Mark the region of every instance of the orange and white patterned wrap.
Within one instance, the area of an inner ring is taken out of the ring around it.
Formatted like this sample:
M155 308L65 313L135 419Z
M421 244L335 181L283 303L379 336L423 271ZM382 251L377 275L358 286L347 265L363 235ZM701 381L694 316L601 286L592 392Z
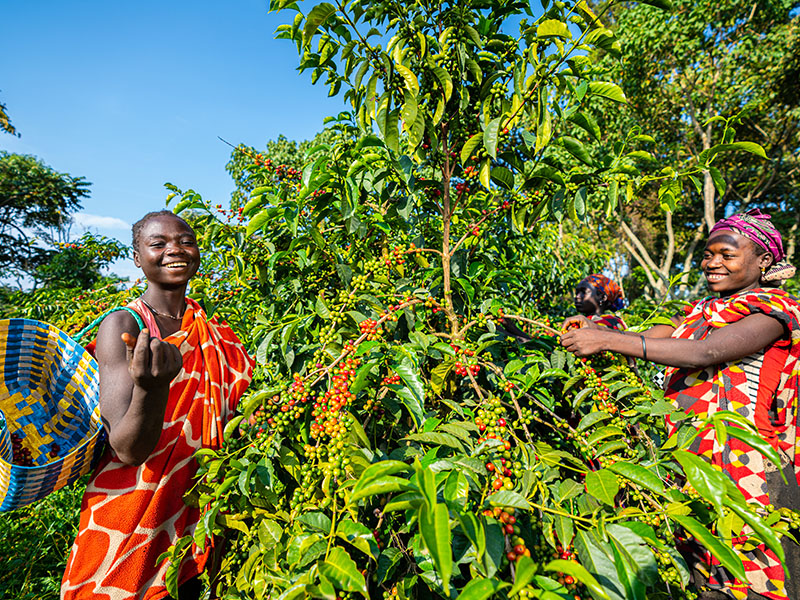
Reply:
M145 463L137 467L122 463L111 449L107 449L86 490L81 507L79 532L71 551L62 585L61 600L156 600L167 596L165 581L167 561L156 561L179 537L192 534L202 515L202 510L184 505L183 494L194 485L197 464L193 456L199 448L220 448L224 428L252 377L253 361L231 329L215 317L209 320L197 302L187 299L187 308L179 331L163 339L181 349L183 368L171 384L162 433L157 446ZM209 554L209 546L202 552L193 544L180 568L179 585L203 571ZM129 305L141 315L153 335L159 331L150 311L138 300Z

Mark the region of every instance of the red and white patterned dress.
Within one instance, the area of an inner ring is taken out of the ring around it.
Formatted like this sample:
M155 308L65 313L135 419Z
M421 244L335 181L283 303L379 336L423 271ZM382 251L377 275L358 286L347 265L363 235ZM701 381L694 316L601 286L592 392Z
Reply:
M186 298L187 307L179 330L163 340L180 348L184 366L171 384L161 437L149 458L140 466L125 465L108 446L87 488L82 501L79 532L71 551L62 583L61 600L93 599L98 600L155 600L166 597L165 577L167 562L157 560L179 537L192 534L202 515L201 510L184 505L183 494L193 486L197 465L193 455L200 448L220 448L224 428L252 377L253 362L232 330L215 317L209 320L196 302ZM209 546L202 552L193 544L181 566L179 578L181 584L202 572L209 555ZM140 314L152 335L160 337L158 327L151 312L138 300L129 305Z
M665 396L685 411L703 419L717 411L734 411L755 424L759 432L781 455L783 462L781 466L789 475L790 492L797 489L796 483L800 480L800 455L797 438L798 410L798 383L800 379L800 306L797 299L781 289L757 289L722 298L706 298L688 307L686 317L671 337L701 340L714 331L752 314L760 313L774 318L784 325L786 334L759 352L735 361L696 370L671 367L666 370ZM708 428L699 435L692 449L728 474L747 500L765 505L778 504L776 492L768 489L768 473L777 470L762 454L743 442L729 436L723 445L719 444L712 428ZM720 568L710 570L709 584L736 598L746 598L748 588L772 600L788 599L783 570L775 554L762 545L751 552L738 551L750 581L750 587L736 580ZM743 536L733 544L743 543L747 536Z

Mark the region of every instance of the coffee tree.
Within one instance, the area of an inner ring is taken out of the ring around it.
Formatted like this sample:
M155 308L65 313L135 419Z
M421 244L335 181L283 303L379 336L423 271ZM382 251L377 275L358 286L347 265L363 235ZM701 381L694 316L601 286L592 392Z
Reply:
M212 206L193 191L172 190L176 210L189 218L207 252L191 292L231 322L258 358L255 379L237 417L226 427L224 447L199 451L200 480L184 499L207 509L194 534L172 547L168 587L175 592L179 559L191 544L226 549L209 585L222 598L457 598L628 599L693 597L684 552L700 544L734 575L746 577L731 540L745 530L750 545L765 544L781 557L780 537L798 518L749 505L729 478L687 451L698 431L623 360L608 354L580 361L558 349L557 336L535 287L540 280L569 291L585 273L580 237L565 256L541 219L582 218L592 197L613 213L621 196L591 192L635 185L629 146L589 154L590 145L604 135L582 107L590 99L607 102L609 111L625 99L615 83L597 80L592 55L615 51L615 38L585 2L545 4L538 18L525 3L510 1L442 3L358 2L316 5L305 14L281 1L272 8L295 12L293 23L278 30L299 49L302 69L351 103L351 110L332 120L329 144L307 150L313 160L302 169L275 164L246 147L235 159L251 189L247 202ZM719 435L740 438L777 461L774 450L734 413L719 412L709 423ZM543 256L562 266L555 275ZM667 431L664 416L677 425Z

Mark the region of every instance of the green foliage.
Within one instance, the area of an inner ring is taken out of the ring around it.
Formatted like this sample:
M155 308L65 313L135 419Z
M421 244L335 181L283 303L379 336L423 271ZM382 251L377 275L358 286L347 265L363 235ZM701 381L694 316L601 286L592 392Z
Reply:
M60 596L61 581L70 549L77 534L80 504L85 485L85 481L60 490L35 504L13 511L0 514L0 537L3 541L3 550L0 554L0 597L21 600L57 600Z
M714 123L722 137L692 159L655 170L654 139L635 122L620 128L621 142L607 145L626 93L595 59L624 53L616 35L585 2L547 4L537 18L526 4L510 0L428 5L404 1L301 5L275 0L273 9L294 11L294 20L278 31L297 45L303 70L344 98L352 109L331 120L323 137L298 160L299 146L281 138L264 153L238 146L228 167L238 185L229 209L207 203L197 192L168 186L173 210L190 220L205 254L190 294L231 324L258 361L255 378L236 418L225 428L223 448L198 451L199 479L184 501L206 509L196 531L173 547L167 588L174 594L178 565L189 544L205 545L212 535L228 539L221 569L210 584L221 598L415 598L661 599L695 597L687 562L675 545L686 534L710 550L732 574L743 570L731 542L748 524L752 543L763 542L780 555L779 539L799 517L747 504L735 485L713 466L688 453L698 430L623 360L606 354L582 361L560 350L552 321L568 311L576 281L601 267L613 252L596 253L584 223L591 215L611 217L650 182L658 181L657 205L677 209L683 184L738 150L761 154L761 146L735 142L735 118ZM721 439L737 436L775 458L737 414L720 412L707 423ZM651 309L637 304L633 321L652 321ZM100 300L95 289L79 300Z
M127 257L129 253L128 247L116 240L87 232L73 243L62 243L57 245L57 250L51 252L46 263L39 265L33 273L38 285L54 288L74 288L89 289L102 279L101 270L116 260Z
M671 182L700 171L697 162L654 175L636 167L651 139L636 128L609 154L597 144L606 134L589 110L594 102L612 108L625 97L616 83L599 80L591 54L619 52L614 35L585 4L555 4L533 21L521 18L518 38L506 33L528 6L511 1L428 4L358 2L306 6L279 35L296 42L303 70L344 97L353 109L330 122L330 142L312 150L302 168L276 164L240 148L248 177L239 181L248 193L227 210L170 186L174 210L189 217L205 250L201 274L191 290L210 310L228 319L257 358L256 376L237 418L226 429L223 449L199 451L200 479L184 499L207 510L193 537L182 540L173 548L173 576L187 543L222 533L231 540L213 589L223 598L571 598L624 599L694 597L686 561L676 549L676 533L689 532L735 574L743 568L730 543L746 521L775 552L791 518L750 505L720 471L687 453L698 431L620 358L606 355L580 361L560 350L545 309L561 312L574 284L596 265L583 229L567 238L555 222L584 219L592 210L614 212L631 187L659 178L665 205L676 197ZM712 424L719 435L755 439L736 415L719 413ZM295 4L274 2L272 8L298 10ZM700 161L706 169L714 157L709 151ZM667 431L666 414L678 427Z
M65 230L69 224L69 214L81 208L80 200L88 195L88 183L84 178L56 172L35 157L0 152L0 266L6 276L20 272L30 273L49 259L49 253L37 241L53 242L53 234Z
M641 3L609 4L608 21L618 40L620 57L607 55L598 62L621 87L629 101L623 111L608 112L601 106L593 107L592 114L608 133L608 144L623 145L632 126L645 123L652 141L643 145L650 158L634 156L639 168L656 176L665 164L674 167L659 186L640 180L620 215L628 227L619 227L619 237L633 247L625 251L648 275L647 288L659 295L666 292L666 283L673 274L693 268L702 249L701 241L716 217L757 206L771 213L780 230L787 236L783 244L793 249L797 224L800 122L797 86L797 41L800 37L798 2L780 0L753 7L752 3L736 0L716 2L677 0L670 14ZM734 138L757 143L754 155L743 146L729 147ZM690 288L696 293L703 284L694 282L681 288L684 296ZM665 205L673 212L668 215L662 209Z
M226 167L236 185L236 189L233 193L231 205L234 209L244 205L245 199L251 191L264 183L259 178L262 173L261 166L282 165L287 168L301 169L307 158L307 152L323 144L332 142L335 134L332 130L324 130L318 134L311 140L305 140L299 143L280 135L277 140L271 140L267 142L266 151L259 151L254 148L242 145L236 147Z
M47 287L26 291L0 287L0 319L17 318L30 318L54 324L71 335L75 335L96 318L110 309L125 305L144 291L139 282L129 285L115 279L98 281L92 288Z
M13 135L19 135L14 127L11 123L10 119L8 115L6 105L0 102L0 131Z

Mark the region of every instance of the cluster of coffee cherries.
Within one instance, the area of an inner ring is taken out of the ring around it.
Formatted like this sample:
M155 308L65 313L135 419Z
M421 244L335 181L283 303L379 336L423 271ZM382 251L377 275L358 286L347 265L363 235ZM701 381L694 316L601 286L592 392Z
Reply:
M364 270L367 274L370 272L379 275L388 276L392 268L398 266L405 264L405 255L407 251L406 247L402 245L397 245L380 257L366 261L364 265Z
M800 530L800 512L792 510L786 507L783 507L778 510L785 521L786 520L789 524L790 528L796 530ZM771 505L773 509L773 513L775 507Z
M345 290L340 290L337 295L336 298L339 304L343 305L345 308L354 303L355 299L355 295L350 293Z
M538 416L538 411L533 411L530 407L524 406L520 410L520 414L518 419L513 422L513 426L516 428L522 429L524 426L532 424L534 420L537 420Z
M490 321L494 321L494 316L489 313L485 313L481 312L476 315L475 318L476 325L479 327L486 327Z
M557 540L553 558L577 562L577 558L573 547L568 543L565 547ZM561 584L566 586L571 591L575 591L578 585L574 578L570 575L562 573L558 573L556 580ZM579 600L580 596L576 594L575 598Z
M466 376L470 373L473 377L477 376L481 368L477 360L474 350L467 348L462 348L456 344L451 344L451 346L458 356L455 363L455 371L458 376Z
M499 398L493 396L483 403L476 413L474 421L481 435L481 442L484 439L503 439L507 433L507 413Z
M340 364L332 369L331 386L313 407L312 415L313 419L310 429L311 435L318 439L338 437L347 427L342 417L347 415L346 410L355 398L350 389L356 370L360 364L360 360L349 355Z
M374 341L379 339L383 333L382 328L378 326L377 321L371 318L367 318L359 323L359 328L361 335L366 334L366 341Z
M655 556L656 561L660 578L666 583L678 587L682 587L682 582L681 577L677 569L674 565L672 559L668 553L651 547L651 550Z
M503 446L497 446L489 450L485 467L492 479L491 488L496 491L503 489L512 490L515 486L515 478L519 479L523 475L522 463L512 461L510 434L507 421L507 414L499 398L491 397L478 409L474 421L481 435L478 439L479 444L489 440L496 440Z
M401 383L401 377L396 374L392 374L386 376L382 378L381 385L395 385Z
M583 375L585 387L592 389L592 398L597 405L602 406L609 406L608 412L616 412L616 407L613 403L609 403L610 394L608 386L603 382L602 378L597 372L588 359L584 358L579 359L580 364L576 369L578 374Z
M263 405L254 412L251 421L255 431L255 439L252 443L253 446L264 449L272 443L275 433L283 434L296 432L306 411L306 407L315 397L308 383L298 374L294 374L292 383L279 393L274 395Z
M352 287L356 290L362 291L368 289L369 285L370 278L368 274L360 274L362 275L357 275L352 278L351 283Z
M393 586L390 590L383 591L383 596L384 600L396 600L400 598L399 593L397 586Z
M438 300L431 296L428 296L424 302L424 306L431 309L432 314L437 314L443 310Z
M245 217L243 213L244 207L232 207L229 209L225 209L221 203L216 205L217 212L223 216L227 220L228 224L234 221L238 224L240 224L244 221Z
M11 433L10 435L12 447L12 462L17 465L21 466L30 467L34 466L32 454L29 448L23 444L23 438L17 433Z
M488 509L483 512L484 516L488 518L494 518L500 523L507 541L507 546L511 549L506 553L506 557L509 562L516 562L520 557L524 556L531 557L531 551L527 548L524 540L520 535L521 531L517 521L514 508L510 507L496 507L492 509Z

